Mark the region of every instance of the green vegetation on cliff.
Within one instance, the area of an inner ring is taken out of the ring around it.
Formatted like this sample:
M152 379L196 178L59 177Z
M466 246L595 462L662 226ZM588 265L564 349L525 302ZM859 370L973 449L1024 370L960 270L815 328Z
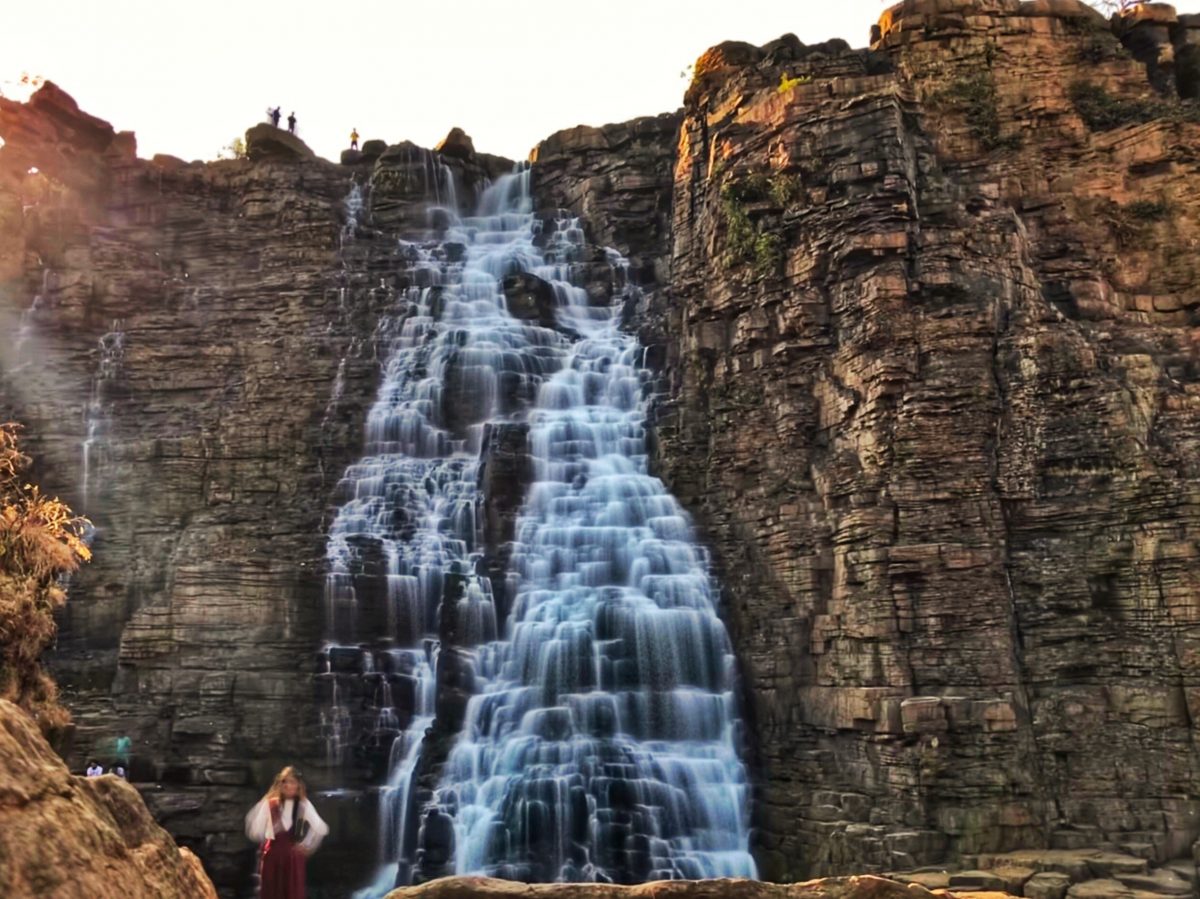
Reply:
M1072 83L1069 89L1069 96L1078 113L1088 127L1095 132L1109 130L1128 124L1149 122L1159 118L1183 122L1200 122L1200 105L1188 102L1180 102L1161 99L1115 97L1102 86L1085 80L1079 80Z
M57 702L57 686L41 669L39 659L55 635L54 611L66 600L61 578L90 558L90 552L82 537L87 523L56 498L48 498L22 477L31 460L19 450L16 425L0 423L0 699L12 701L34 716L44 732L65 725L69 716Z

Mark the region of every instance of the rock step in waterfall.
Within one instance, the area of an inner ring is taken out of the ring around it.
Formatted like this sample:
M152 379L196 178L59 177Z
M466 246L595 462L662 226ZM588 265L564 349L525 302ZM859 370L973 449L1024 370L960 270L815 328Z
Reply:
M624 259L606 251L617 298L598 304L575 282L587 250L578 220L559 218L546 233L532 210L528 169L502 178L484 192L474 217L441 208L430 219L449 226L426 241L404 244L407 288L395 297L398 321L378 397L368 417L366 454L342 478L345 499L329 532L326 611L329 630L321 677L329 682L325 728L331 764L343 763L356 744L387 750L388 772L380 796L382 870L367 895L380 895L397 882L444 873L483 873L523 881L614 881L756 875L747 847L748 795L734 691L736 672L729 639L715 609L717 591L683 509L648 470L641 348L619 328L619 309L629 286ZM514 424L523 427L532 477L515 524L511 558L497 585L487 571L480 455L491 433ZM440 634L452 633L469 692L460 729L432 795L417 796L411 785L447 666L439 664ZM509 312L504 279L531 275L550 288L554 309L530 321ZM337 687L350 671L365 682L375 718L356 726Z

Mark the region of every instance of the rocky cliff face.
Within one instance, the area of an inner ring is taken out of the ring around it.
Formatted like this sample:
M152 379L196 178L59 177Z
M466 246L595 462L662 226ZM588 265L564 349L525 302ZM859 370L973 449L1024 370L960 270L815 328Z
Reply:
M76 721L70 759L109 756L120 736L132 738L132 774L161 822L203 857L219 886L245 884L254 852L240 832L240 817L282 763L304 763L316 787L345 782L341 773L322 774L327 735L311 676L326 624L322 604L325 521L341 471L356 456L379 370L378 348L397 287L379 272L397 243L355 231L346 203L354 185L376 198L380 219L397 227L419 219L436 188L429 182L429 153L409 144L381 148L366 163L345 167L318 160L297 140L266 125L250 130L250 159L188 164L174 158L136 159L133 138L79 111L69 96L48 83L25 106L0 99L0 280L4 368L0 415L27 424L27 446L40 463L39 480L95 522L95 564L76 577L53 664ZM352 793L345 800L344 844L364 869L374 859L373 838L362 836L375 806ZM501 160L454 159L459 189L468 192ZM336 840L315 865L315 877L344 863Z
M1145 69L1081 3L909 2L889 10L871 52L784 39L762 48L724 44L700 58L681 127L675 164L671 296L659 304L667 389L657 416L663 473L706 528L723 571L759 765L759 861L768 879L926 863L949 855L1030 845L1122 844L1161 859L1186 854L1200 827L1195 742L1198 375L1196 108L1153 92ZM1162 30L1192 41L1195 32L1176 23Z
M1151 3L1113 31L1072 0L908 0L884 14L870 50L782 39L762 48L727 43L703 55L680 114L557 134L537 148L532 178L540 206L585 214L593 236L628 256L646 291L627 311L658 370L658 468L704 529L726 588L725 607L741 662L756 784L756 853L765 878L901 868L1006 848L1111 844L1155 860L1185 855L1200 831L1196 751L1200 391L1195 108L1177 100L1194 94L1195 23ZM203 855L219 885L243 884L251 859L238 820L273 767L300 760L320 785L369 783L373 762L324 773L326 698L310 677L323 632L324 531L341 471L358 453L397 284L396 236L425 223L423 203L444 197L443 164L466 195L503 165L452 133L439 154L370 140L336 167L265 131L251 141L252 159L203 164L136 159L132 143L48 86L26 107L0 100L0 307L7 317L2 413L26 421L43 480L97 522L96 562L76 580L55 666L76 716L75 758L133 736L136 779L159 784L147 797L162 823ZM522 465L521 434L495 434L486 538L500 560ZM330 805L336 832L367 846L373 803L355 793ZM313 871L368 864L333 842ZM541 316L536 285L513 284L511 301ZM355 179L369 210L356 220L346 203Z
M6 897L90 897L111 895L118 884L122 895L147 899L216 899L216 893L195 855L186 849L178 849L169 836L152 818L135 790L116 776L85 778L71 775L26 713L11 703L0 699L0 861L0 889Z

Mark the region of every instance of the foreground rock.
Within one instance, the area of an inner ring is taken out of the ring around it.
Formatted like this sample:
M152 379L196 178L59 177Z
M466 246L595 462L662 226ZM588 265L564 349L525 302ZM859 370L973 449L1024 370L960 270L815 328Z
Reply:
M874 875L831 879L787 885L741 880L663 881L631 886L588 884L526 884L481 877L454 877L441 879L420 886L393 890L386 899L553 899L924 899L935 895L917 884L904 884Z
M11 897L93 897L119 895L132 899L215 899L216 893L194 853L176 846L168 833L156 824L134 788L114 775L90 779L72 775L42 737L31 719L12 703L0 701L0 895Z

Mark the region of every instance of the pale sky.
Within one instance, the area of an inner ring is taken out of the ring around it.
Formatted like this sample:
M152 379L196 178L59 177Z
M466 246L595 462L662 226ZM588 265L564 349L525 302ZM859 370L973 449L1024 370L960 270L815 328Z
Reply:
M856 48L867 45L870 26L888 4L880 0L560 0L443 0L435 3L406 0L207 0L5 0L0 17L0 89L13 96L13 83L24 71L54 80L88 111L138 135L140 156L166 152L188 159L213 157L274 105L297 113L299 134L321 155L335 160L354 126L364 139L409 140L430 148L455 124L472 135L477 149L519 159L553 131L579 124L597 125L677 109L687 84L680 74L703 50L726 39L763 43L790 31L809 44L840 36ZM1177 3L1180 12L1200 10L1200 0Z
M455 124L471 134L478 150L519 158L552 132L578 124L596 125L677 109L687 84L679 73L709 46L733 38L761 44L790 31L809 44L840 36L856 47L867 46L870 26L885 6L880 0L612 0L596 2L501 0L335 0L331 2L128 0L10 0L0 15L0 88L12 96L12 83L24 71L53 80L91 113L138 134L139 156L169 153L188 159L209 158L262 117L268 105L296 112L299 133L319 155L335 159L355 126L362 137L432 146Z

